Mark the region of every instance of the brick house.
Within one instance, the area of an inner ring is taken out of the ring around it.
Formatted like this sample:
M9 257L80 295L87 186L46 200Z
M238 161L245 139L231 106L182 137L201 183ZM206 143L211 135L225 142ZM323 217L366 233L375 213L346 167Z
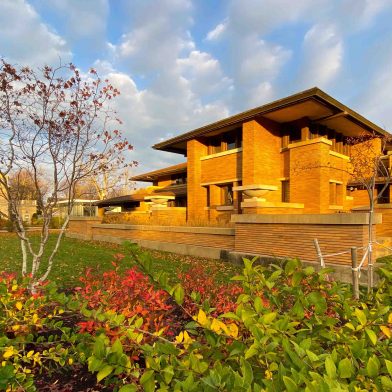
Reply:
M228 222L232 214L325 214L350 211L353 206L363 204L363 192L349 187L349 179L345 170L349 162L350 148L348 138L366 133L388 134L379 127L317 88L313 88L185 133L154 145L154 149L183 155L187 158L184 163L133 177L132 180L150 182L157 187L156 194L161 193L161 203L166 198L165 207L186 207L187 221L194 222L204 220Z

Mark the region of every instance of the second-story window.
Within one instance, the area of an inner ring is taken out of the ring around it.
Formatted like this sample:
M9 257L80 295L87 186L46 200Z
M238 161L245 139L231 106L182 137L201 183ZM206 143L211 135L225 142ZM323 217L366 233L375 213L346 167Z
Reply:
M208 150L209 154L213 154L234 149L242 147L242 129L237 129L217 136L209 139L209 148Z

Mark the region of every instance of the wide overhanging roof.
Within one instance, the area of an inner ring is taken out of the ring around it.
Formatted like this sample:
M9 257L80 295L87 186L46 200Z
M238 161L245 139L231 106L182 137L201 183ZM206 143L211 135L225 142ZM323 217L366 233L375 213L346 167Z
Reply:
M135 181L139 181L150 182L157 180L157 179L167 175L186 173L187 169L187 163L185 162L180 164L179 164L168 167L161 169L145 173L135 176L131 177L131 180Z
M384 130L354 111L333 98L318 88L316 87L273 102L238 114L208 125L204 126L154 145L154 149L184 154L186 151L186 142L196 137L212 135L218 131L233 128L244 122L261 117L269 119L279 123L285 123L297 120L306 117L316 124L326 125L330 128L347 136L354 136L362 134L364 132L375 132L382 135L390 135Z
M144 196L146 196L146 194L142 193L137 193L133 194L130 194L111 198L95 202L94 205L102 207L109 206L120 205L132 203L137 204L142 201L144 201Z

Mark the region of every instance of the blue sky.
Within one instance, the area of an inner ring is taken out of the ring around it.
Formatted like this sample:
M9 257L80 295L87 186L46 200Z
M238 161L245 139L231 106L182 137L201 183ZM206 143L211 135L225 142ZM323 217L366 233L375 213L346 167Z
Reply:
M392 0L136 0L0 0L0 55L12 62L37 66L72 61L83 70L94 67L120 89L121 95L116 105L120 116L124 121L124 131L135 148L131 158L139 161L139 167L133 170L137 173L184 161L181 155L152 151L151 145L165 139L208 123L311 87L317 86L387 130L392 130Z

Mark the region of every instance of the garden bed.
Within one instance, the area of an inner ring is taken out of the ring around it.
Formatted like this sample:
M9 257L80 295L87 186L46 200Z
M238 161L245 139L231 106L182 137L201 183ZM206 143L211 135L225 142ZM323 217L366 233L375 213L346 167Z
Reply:
M3 272L0 281L0 390L83 391L207 391L222 390L251 391L344 390L391 390L392 364L392 267L389 261L379 269L381 278L378 286L370 296L363 290L360 301L353 300L351 286L329 280L327 269L316 273L312 267L304 268L299 260L288 260L279 265L255 266L253 261L245 259L242 273L236 274L236 267L214 261L154 252L146 252L131 245L109 248L105 244L110 260L99 263L99 250L92 254L82 269L64 278L65 283L58 287L54 281L41 285L33 295L28 291L29 281ZM62 258L72 270L77 264L69 257L72 247L78 244L90 250L100 249L100 244L67 240Z

